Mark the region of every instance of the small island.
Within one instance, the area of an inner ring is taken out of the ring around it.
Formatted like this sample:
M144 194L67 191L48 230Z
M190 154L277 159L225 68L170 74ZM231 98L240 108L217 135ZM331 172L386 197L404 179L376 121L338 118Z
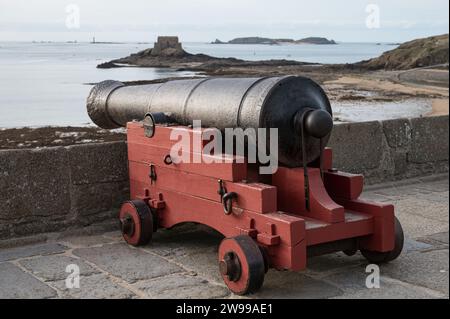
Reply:
M287 43L292 44L303 44L326 45L334 45L338 44L333 40L330 40L326 38L322 37L309 37L297 40L286 38L273 39L269 38L259 37L239 37L241 38L236 38L227 42L224 42L219 39L217 39L210 44L242 44L247 45L251 44L276 45Z
M153 47L130 55L130 56L99 64L96 68L104 69L117 68L127 66L152 67L182 69L194 71L215 72L219 69L223 68L238 67L245 67L249 68L256 67L266 67L268 68L307 65L312 65L313 63L286 60L250 61L246 61L235 58L224 58L209 56L205 54L192 54L184 50L177 36L159 36Z
M310 37L306 38L295 41L296 44L307 44L326 45L336 45L337 43L332 39L330 40L326 38L320 37Z

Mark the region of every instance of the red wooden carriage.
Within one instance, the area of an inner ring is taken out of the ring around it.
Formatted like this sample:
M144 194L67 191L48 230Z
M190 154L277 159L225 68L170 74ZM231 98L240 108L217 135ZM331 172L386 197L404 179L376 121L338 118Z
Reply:
M372 203L359 199L363 189L363 176L340 172L332 168L332 150L328 148L323 152L321 165L316 162L308 165L308 188L305 188L305 168L291 168L281 167L271 176L260 175L257 166L238 161L236 156L224 155L222 163L178 163L171 155L171 147L177 142L170 139L172 130L183 130L193 138L197 134L204 134L205 130L195 130L190 127L157 125L153 137L146 137L143 122L129 122L128 127L128 148L131 200L123 204L119 215L124 238L129 244L137 246L147 244L159 228L169 229L181 223L192 222L207 225L225 236L218 250L218 265L224 281L231 291L237 294L254 293L262 287L265 274L269 269L300 271L306 268L309 257L340 251L352 256L359 250L372 263L388 262L398 257L403 247L403 234L400 224L394 215L394 207L388 204ZM208 154L201 154L202 161L208 160ZM189 150L190 157L199 155Z

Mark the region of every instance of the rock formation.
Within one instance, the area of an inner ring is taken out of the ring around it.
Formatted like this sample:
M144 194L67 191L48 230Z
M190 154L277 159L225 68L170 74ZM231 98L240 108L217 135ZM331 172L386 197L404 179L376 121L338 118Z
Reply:
M449 63L449 34L435 36L406 42L395 49L384 53L380 57L358 63L358 65L370 69L376 70L380 69L395 70L405 70L420 67L425 67L429 66Z
M295 41L295 43L300 44L307 44L326 45L333 45L338 44L333 40L328 40L327 38L319 37L309 37L307 38L306 38Z
M275 45L284 43L303 44L315 44L319 45L328 44L338 44L333 40L329 40L325 38L319 37L310 37L298 40L291 39L287 38L283 38L275 39L259 37L242 37L240 38L236 38L227 42L223 42L218 39L211 44L221 44L225 43L234 44L258 44Z

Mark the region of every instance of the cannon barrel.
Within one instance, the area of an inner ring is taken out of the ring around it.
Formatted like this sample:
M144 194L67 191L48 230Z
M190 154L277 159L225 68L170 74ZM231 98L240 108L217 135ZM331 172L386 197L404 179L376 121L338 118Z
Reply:
M222 130L226 128L278 128L279 144L278 158L280 163L290 167L297 167L303 165L303 153L307 154L306 162L309 163L318 158L321 149L328 141L332 126L332 112L329 100L320 86L308 78L297 76L246 78L206 78L170 81L162 83L144 85L126 86L122 82L110 81L101 82L92 89L87 101L87 109L92 121L100 127L109 129L125 126L127 122L134 120L142 120L147 113L163 113L179 124L190 125L193 120L202 120L202 127L214 127ZM306 134L306 152L302 152L302 134Z

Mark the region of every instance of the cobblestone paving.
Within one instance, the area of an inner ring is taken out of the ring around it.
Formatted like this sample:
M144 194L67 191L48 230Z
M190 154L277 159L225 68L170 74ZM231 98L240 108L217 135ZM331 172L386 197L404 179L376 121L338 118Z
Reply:
M169 231L158 231L151 245L137 249L125 245L118 231L92 235L62 236L41 243L10 248L0 248L0 298L243 298L231 295L224 285L218 272L216 253L221 236L201 226L185 225ZM340 253L309 259L308 270L301 273L268 271L264 287L260 293L246 298L449 298L449 186L448 175L438 176L373 186L363 194L366 199L392 203L396 205L396 214L402 223L406 236L405 251L399 259L381 268L381 284L379 289L368 289L365 284L367 275L366 270L367 262L358 254L350 258ZM80 289L70 289L66 288L66 266L76 264L80 269Z

